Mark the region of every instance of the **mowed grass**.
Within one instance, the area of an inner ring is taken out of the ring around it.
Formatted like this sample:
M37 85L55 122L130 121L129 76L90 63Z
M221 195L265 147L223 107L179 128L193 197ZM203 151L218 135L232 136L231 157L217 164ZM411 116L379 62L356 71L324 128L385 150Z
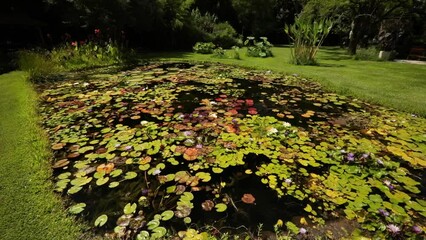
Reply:
M49 163L50 153L45 135L39 126L36 111L37 96L32 87L26 80L26 74L22 72L13 72L8 74L0 75L0 196L0 240L44 239L48 240L57 239L64 240L79 239L82 235L81 231L82 225L78 224L66 214L61 200L54 194L52 184L49 179L51 175Z
M289 63L291 55L290 48L286 47L276 47L272 49L274 54L274 58L253 58L245 56L245 49L240 50L241 60L231 59L214 58L210 55L205 55L188 52L172 52L145 54L142 58L152 59L202 61L217 62L242 66L260 69L271 70L281 72L288 74L296 74L320 82L327 90L350 96L399 110L420 115L426 117L426 65L419 65L393 62L361 61L354 60L347 54L345 50L337 47L325 47L321 49L318 55L319 66L297 66Z

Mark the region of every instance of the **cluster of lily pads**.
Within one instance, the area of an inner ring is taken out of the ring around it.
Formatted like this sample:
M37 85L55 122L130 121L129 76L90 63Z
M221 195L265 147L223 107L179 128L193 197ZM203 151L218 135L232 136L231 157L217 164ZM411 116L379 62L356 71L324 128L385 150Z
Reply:
M261 198L258 192L241 187L238 182L253 177L277 197L291 203L293 207L283 206L286 229L296 235L309 233L309 229L340 218L356 221L366 233L381 237L416 237L424 235L426 220L425 174L426 160L426 119L395 112L367 104L358 100L323 92L318 85L296 76L287 76L270 72L261 72L221 65L194 65L178 63L155 63L112 75L96 75L85 81L63 81L41 89L41 111L44 127L48 130L54 155L55 190L70 197L74 202L69 208L70 213L82 215L113 237L144 239L161 238L192 226L211 225L228 225L227 218L251 207L269 208L256 200ZM294 222L290 217L300 216L301 221ZM292 216L285 209L292 208ZM241 188L243 192L234 189Z

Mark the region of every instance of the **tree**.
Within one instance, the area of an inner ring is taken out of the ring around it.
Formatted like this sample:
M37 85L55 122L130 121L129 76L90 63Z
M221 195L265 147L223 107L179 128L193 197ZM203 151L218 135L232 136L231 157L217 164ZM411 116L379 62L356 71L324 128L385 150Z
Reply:
M358 45L363 44L365 45L368 40L377 34L381 24L385 19L395 17L402 17L413 7L413 0L347 0L343 1L335 0L310 0L305 6L302 14L303 18L330 18L334 19L339 29L348 32L349 44L349 54L355 54Z

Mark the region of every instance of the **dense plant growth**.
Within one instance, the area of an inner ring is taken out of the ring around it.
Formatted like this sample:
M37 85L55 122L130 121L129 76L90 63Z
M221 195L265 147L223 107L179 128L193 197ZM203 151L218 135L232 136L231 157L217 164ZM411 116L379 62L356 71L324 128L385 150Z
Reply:
M202 229L205 224L218 228L244 225L250 228L264 222L264 228L303 238L309 234L340 236L342 230L329 232L328 225L336 221L348 221L348 235L353 229L352 225L359 225L362 232L382 239L389 238L423 238L426 215L423 180L426 163L426 121L418 117L400 114L356 100L324 92L316 85L300 78L271 73L262 73L218 65L160 64L149 65L114 75L99 75L88 81L74 81L58 83L42 91L41 111L44 117L44 125L49 133L55 157L54 162L56 191L69 196L75 201L68 211L84 216L113 237L147 239L177 234L182 237L206 236L202 230L186 229L192 226Z
M292 62L297 65L313 65L317 63L315 58L320 46L321 46L327 36L330 32L333 24L330 20L324 20L309 22L305 22L297 18L293 25L286 25L284 30L293 42L292 51Z
M273 45L268 41L266 37L260 37L260 41L256 40L256 38L254 37L247 37L247 38L244 42L244 44L247 48L247 56L254 57L259 57L264 58L273 56L271 49Z
M116 44L112 43L96 41L82 42L75 41L70 43L66 43L61 46L55 48L50 51L46 50L24 50L19 52L17 56L17 63L20 69L24 70L29 72L31 81L42 81L61 71L70 71L95 67L104 66L122 63L125 58L121 49ZM130 52L127 56L131 56Z
M216 47L216 45L211 42L197 42L194 46L193 48L194 52L202 54L209 54L213 53L213 52Z

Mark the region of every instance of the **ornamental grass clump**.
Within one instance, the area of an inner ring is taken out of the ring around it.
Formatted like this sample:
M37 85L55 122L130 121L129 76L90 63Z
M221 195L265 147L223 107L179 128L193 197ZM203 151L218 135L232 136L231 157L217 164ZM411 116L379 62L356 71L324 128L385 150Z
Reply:
M315 57L320 47L327 36L330 32L332 28L333 24L331 20L325 19L319 21L309 22L304 22L297 18L293 25L286 25L284 30L293 42L291 61L293 64L300 65L313 65L317 64Z

